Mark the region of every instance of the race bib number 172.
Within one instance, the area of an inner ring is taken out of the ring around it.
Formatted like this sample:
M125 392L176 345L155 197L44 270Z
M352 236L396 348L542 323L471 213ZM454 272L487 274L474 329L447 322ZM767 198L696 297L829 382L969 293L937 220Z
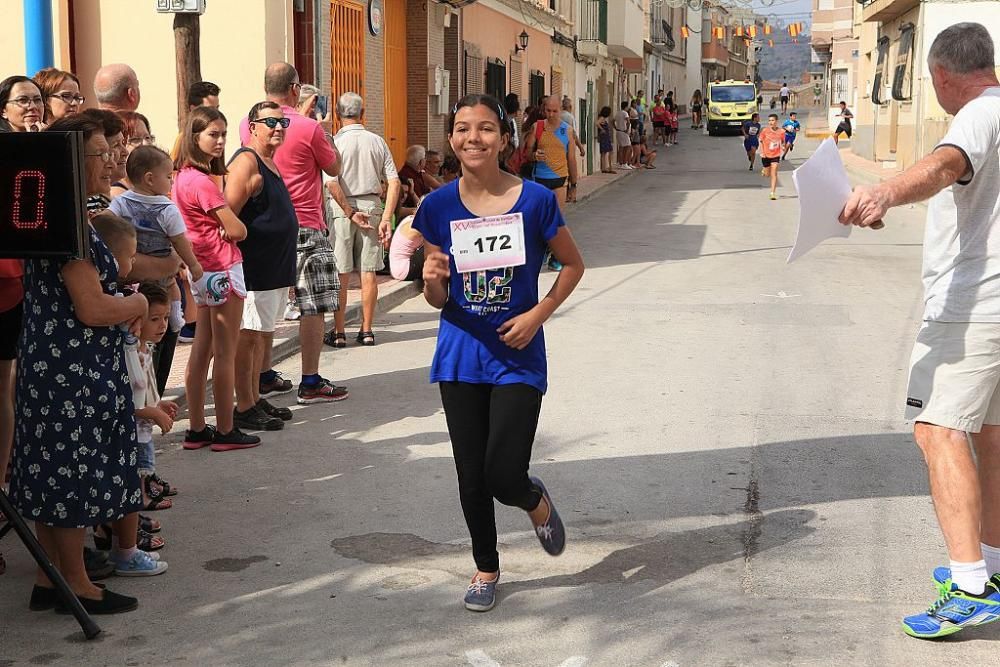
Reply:
M526 261L524 237L524 223L522 214L520 212L506 215L451 221L451 251L459 273L493 270L524 265Z

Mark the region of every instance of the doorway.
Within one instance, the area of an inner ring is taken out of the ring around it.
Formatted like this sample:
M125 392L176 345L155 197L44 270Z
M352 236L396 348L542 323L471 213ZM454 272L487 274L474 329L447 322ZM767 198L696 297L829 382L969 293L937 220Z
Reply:
M405 160L408 139L407 132L407 107L408 93L407 89L406 14L406 0L384 0L384 32L385 38L384 83L385 137L396 164L401 165Z

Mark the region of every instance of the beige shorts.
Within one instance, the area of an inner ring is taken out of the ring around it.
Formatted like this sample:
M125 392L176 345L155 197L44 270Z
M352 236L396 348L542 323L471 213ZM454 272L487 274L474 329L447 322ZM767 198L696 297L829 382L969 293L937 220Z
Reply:
M964 323L924 322L917 335L911 358L911 367L907 392L905 418L971 433L978 433L983 425L1000 425L1000 323Z
M374 272L384 268L384 251L378 239L378 228L383 210L382 202L376 197L360 197L349 199L356 210L368 214L372 229L363 229L342 215L336 215L333 222L334 236L333 246L337 268L340 273L351 273L355 271Z
M241 328L245 330L268 333L273 333L275 329L277 320L288 300L288 288L278 288L280 289L257 291L248 291L244 304Z

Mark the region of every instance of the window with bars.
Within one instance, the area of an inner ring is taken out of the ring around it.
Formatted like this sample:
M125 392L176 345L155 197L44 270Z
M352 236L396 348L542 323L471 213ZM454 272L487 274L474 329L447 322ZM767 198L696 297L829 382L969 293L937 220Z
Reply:
M476 94L480 94L484 92L484 75L482 58L475 55L466 50L464 53L465 62L464 75L463 95Z
M537 104L538 100L545 96L545 78L543 72L536 70L531 70L529 78L529 101L531 105Z
M914 35L914 26L911 22L901 27L900 38L893 75L892 88L892 98L898 101L906 101L912 98L912 59L911 55Z
M517 95L519 100L523 100L524 95L523 86L523 68L524 64L523 60L511 55L510 66L510 81L509 92Z
M351 91L356 92L364 98L365 40L364 12L361 6L348 0L331 0L331 85L334 99L338 98L342 93Z
M485 81L485 92L501 100L506 96L506 64L498 58L497 59L487 59Z
M884 104L887 100L883 99L884 93L884 81L887 64L887 58L890 42L888 36L883 36L877 41L878 54L871 94L871 101L875 104Z

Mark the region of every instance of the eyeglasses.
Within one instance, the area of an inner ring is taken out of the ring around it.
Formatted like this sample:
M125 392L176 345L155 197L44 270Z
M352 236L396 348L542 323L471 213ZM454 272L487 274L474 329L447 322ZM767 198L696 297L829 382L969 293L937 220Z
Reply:
M64 91L52 95L49 97L59 98L64 103L68 105L83 105L87 99L81 94Z
M8 104L13 104L25 109L31 108L33 106L43 106L43 98L39 96L31 97L22 96L20 97L8 100Z
M87 157L100 157L102 161L106 163L112 161L112 153L108 152L103 152L99 153L85 153L84 155Z
M129 146L135 148L144 145L155 145L156 141L156 137L152 135L145 137L134 137L129 139L127 143Z
M269 129L274 129L280 124L283 129L287 129L290 124L290 118L283 118L267 117L265 118L259 118L249 122L254 123L264 123Z

